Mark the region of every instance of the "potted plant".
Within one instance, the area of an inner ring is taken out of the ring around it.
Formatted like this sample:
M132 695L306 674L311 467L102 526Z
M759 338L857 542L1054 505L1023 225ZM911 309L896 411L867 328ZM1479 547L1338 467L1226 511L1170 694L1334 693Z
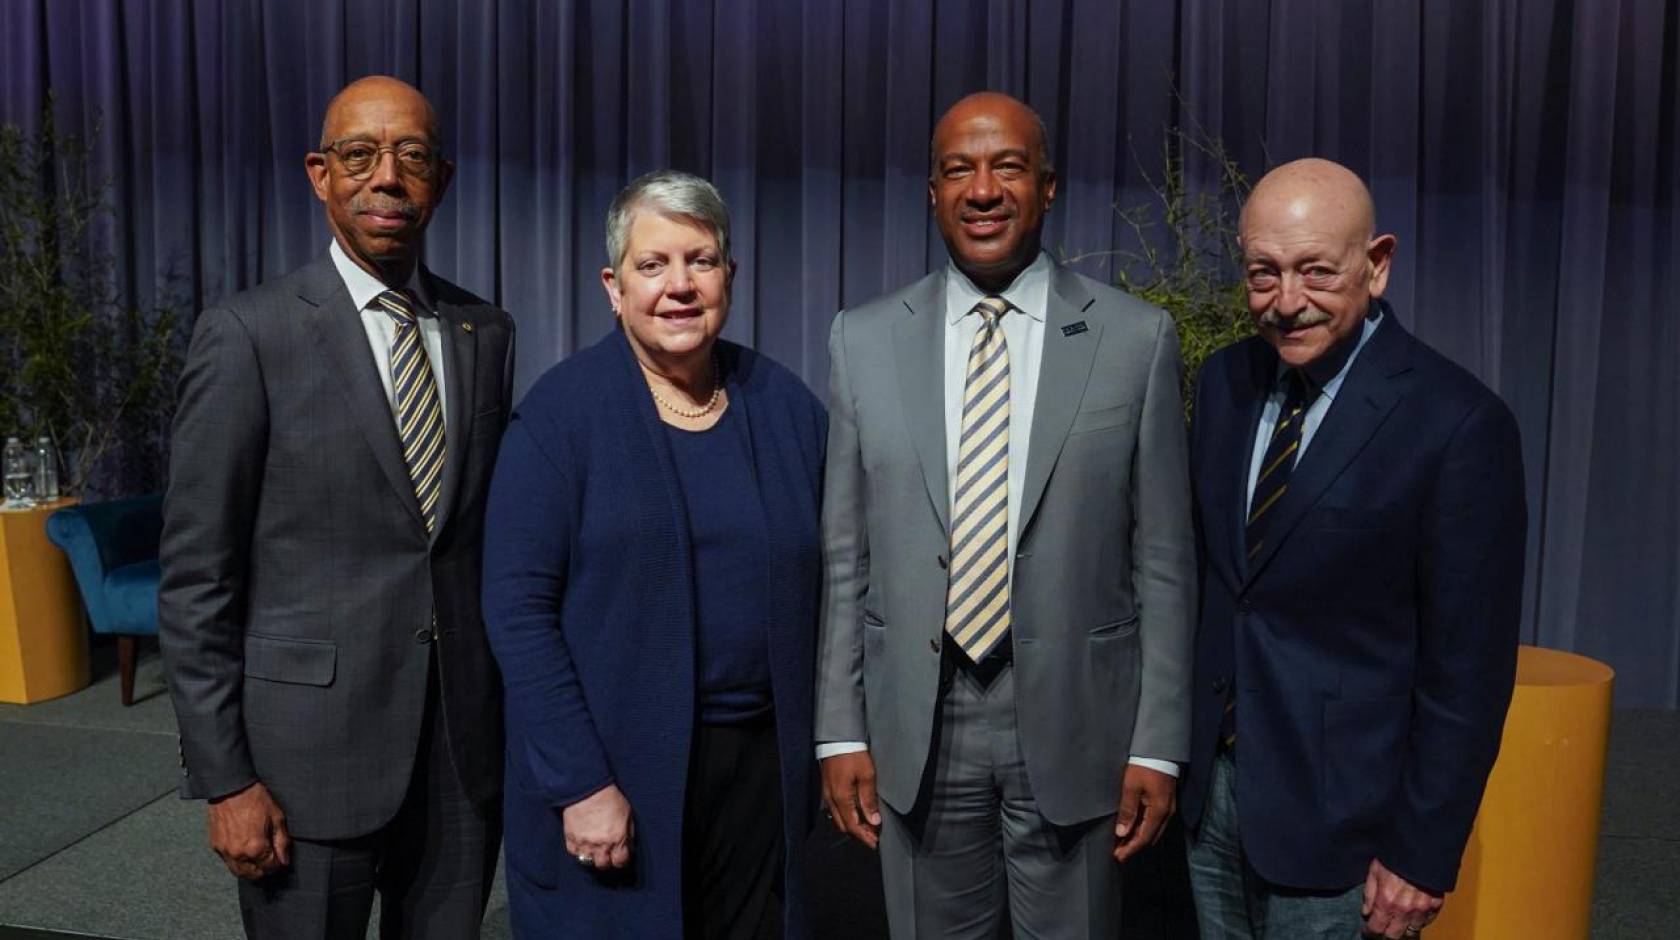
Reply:
M167 303L148 310L123 302L115 283L113 256L96 242L97 227L111 218L108 181L91 175L92 142L58 130L50 96L38 131L31 133L11 124L0 126L0 338L0 433L52 438L61 456L59 478L66 496L131 487L150 490L161 484L166 423L173 404L172 384L179 367L178 315Z
M1238 212L1251 187L1246 177L1221 145L1194 123L1190 129L1170 129L1162 144L1163 167L1159 178L1144 175L1153 195L1146 203L1114 208L1131 233L1132 247L1076 256L1070 262L1102 254L1114 256L1117 284L1129 293L1168 311L1176 325L1183 360L1182 389L1187 419L1192 405L1192 385L1208 355L1253 333L1253 323L1246 309L1238 235ZM1186 156L1200 156L1211 168L1218 181L1211 185L1193 186L1186 168Z

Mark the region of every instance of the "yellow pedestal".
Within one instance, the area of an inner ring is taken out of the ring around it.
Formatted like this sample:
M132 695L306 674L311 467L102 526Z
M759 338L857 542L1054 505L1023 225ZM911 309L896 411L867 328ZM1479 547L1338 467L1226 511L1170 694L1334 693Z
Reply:
M46 519L52 512L76 502L68 499L26 510L0 511L0 702L27 704L66 695L89 684L88 634L82 615L82 606L67 558L46 536Z
M1457 890L1447 897L1441 916L1424 935L1432 940L1501 940L1507 938L1571 940L1588 938L1614 671L1602 663L1563 651L1524 646L1519 651L1516 688L1504 729L1501 749L1463 860Z

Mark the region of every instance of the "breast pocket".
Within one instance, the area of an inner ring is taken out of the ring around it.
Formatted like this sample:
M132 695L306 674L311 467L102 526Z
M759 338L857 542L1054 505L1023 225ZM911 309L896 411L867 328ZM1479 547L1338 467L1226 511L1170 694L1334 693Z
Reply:
M1068 435L1073 435L1119 428L1135 423L1137 414L1137 404L1129 402L1081 411L1076 413Z
M1318 531L1343 532L1379 532L1395 530L1402 526L1402 518L1399 509L1381 506L1335 506L1325 505L1314 508L1308 517L1308 528Z

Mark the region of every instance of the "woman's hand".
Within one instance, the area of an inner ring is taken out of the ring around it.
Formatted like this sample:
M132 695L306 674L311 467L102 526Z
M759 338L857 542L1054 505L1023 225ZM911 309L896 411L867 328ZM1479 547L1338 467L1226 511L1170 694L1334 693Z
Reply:
M563 809L562 818L566 849L581 865L587 856L596 869L621 869L629 864L634 829L630 805L616 785L610 785L584 799Z

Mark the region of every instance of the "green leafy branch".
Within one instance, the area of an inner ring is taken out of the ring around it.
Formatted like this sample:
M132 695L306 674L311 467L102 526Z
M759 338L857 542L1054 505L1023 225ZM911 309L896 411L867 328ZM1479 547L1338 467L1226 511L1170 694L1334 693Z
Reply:
M80 493L98 478L115 455L132 445L140 452L156 452L143 476L161 480L160 438L172 404L172 384L179 367L178 312L167 300L148 310L122 303L114 282L114 259L95 242L97 224L110 217L109 180L93 178L90 166L92 143L56 127L50 95L38 131L29 133L15 125L0 126L0 337L0 432L52 437L69 466L60 468L68 493Z
M1152 198L1135 206L1114 206L1135 247L1076 255L1069 262L1107 255L1116 259L1116 281L1123 290L1170 312L1177 330L1183 363L1182 388L1187 418L1192 404L1192 384L1206 358L1217 350L1252 334L1254 328L1246 309L1238 241L1238 212L1251 187L1246 177L1223 145L1192 119L1187 127L1169 128L1162 142L1162 170L1159 176L1143 173ZM1199 153L1217 173L1216 185L1193 186L1186 169L1186 156Z

